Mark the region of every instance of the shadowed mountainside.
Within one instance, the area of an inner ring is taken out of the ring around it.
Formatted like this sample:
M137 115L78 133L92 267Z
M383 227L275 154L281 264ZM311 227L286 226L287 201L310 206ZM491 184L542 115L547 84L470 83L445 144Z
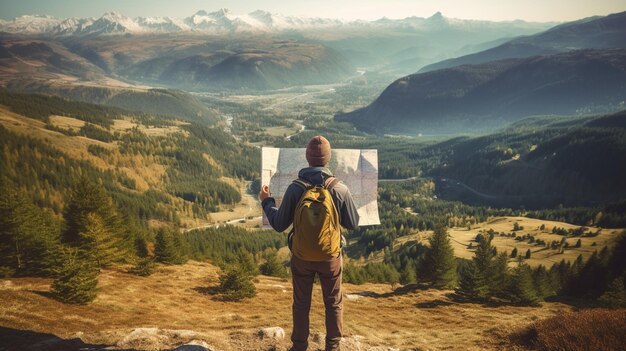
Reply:
M581 50L553 55L518 59L510 59L475 65L463 66L408 76L395 81L369 106L352 112L336 115L337 120L351 122L363 130L379 133L389 132L408 133L451 133L494 129L527 116L535 115L558 114L568 115L618 110L626 97L626 49L608 49L603 50Z

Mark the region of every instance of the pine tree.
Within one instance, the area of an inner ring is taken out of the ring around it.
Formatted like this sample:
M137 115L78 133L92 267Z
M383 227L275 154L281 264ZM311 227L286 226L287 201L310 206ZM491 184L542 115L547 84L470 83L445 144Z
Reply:
M112 202L111 198L107 195L102 186L91 181L86 176L82 176L75 184L71 191L70 197L63 215L66 223L66 229L63 233L63 241L73 246L81 246L80 233L84 232L87 222L87 216L91 213L97 214L101 219L110 234L122 237L124 232L122 223Z
M239 266L235 266L227 269L219 278L220 282L219 290L224 301L240 301L246 298L250 298L256 296L256 289L252 281L252 275L248 272Z
M148 246L148 242L145 237L137 237L135 240L135 247L136 253L138 257L144 258L149 256Z
M191 251L191 247L185 239L177 230L171 229L170 231L173 244L176 250L177 258L173 263L178 264L183 264L187 262Z
M516 258L518 254L518 251L516 247L512 250L510 257L512 258Z
M85 255L95 261L97 267L101 268L109 266L113 263L119 261L124 257L124 253L119 246L119 238L111 234L100 216L95 213L88 213L85 222L83 231L79 233L79 240L81 243L80 249L85 251Z
M492 238L490 237L486 237L481 241L477 247L472 261L475 267L477 278L477 288L480 292L485 291L484 296L480 296L479 299L484 299L491 296L491 292L502 289L500 285L505 278L499 275L503 272L498 271L496 276L494 263L495 249L491 244ZM497 279L497 281L492 281L493 277Z
M490 296L497 296L504 297L506 294L507 287L509 283L508 264L508 256L505 252L501 252L503 253L498 254L492 262L487 279L488 287Z
M60 300L66 303L77 304L85 304L94 300L97 294L98 273L98 269L93 263L93 261L82 259L76 250L66 254L65 260L58 273L58 277L52 283L51 288L54 295Z
M238 258L239 264L243 270L244 270L249 273L253 276L257 276L259 273L259 269L255 261L254 257L250 252L246 251L240 254Z
M531 251L532 250L528 249L525 254L525 258L524 256L525 259L530 259L531 257Z
M432 236L429 239L430 248L426 251L424 261L424 266L426 270L425 274L427 278L435 288L448 288L453 286L457 280L456 271L456 263L452 246L448 237L447 230L443 227L436 227Z
M415 264L413 260L409 260L405 265L401 272L400 279L400 283L404 285L409 284L416 283L417 279L416 273L417 269Z
M609 284L608 288L602 295L598 300L604 305L611 308L622 308L626 307L626 287L625 289L626 272L620 276L616 278Z
M582 242L580 238L579 238L574 246L576 248L580 248L582 246Z
M539 265L533 272L533 280L536 292L539 298L542 299L554 295L555 291L551 289L550 276L548 272L543 265Z
M532 272L529 266L522 263L513 270L513 274L511 278L511 283L509 289L509 296L512 302L516 304L536 306L539 305L540 300L536 292L532 276Z
M490 273L491 268L493 259L495 255L494 252L494 248L491 244L491 238L487 237L479 243L476 250L474 255L473 260L479 272L480 272L486 276Z
M260 267L260 272L264 275L268 276L285 277L287 274L285 268L279 260L277 255L275 251L272 251L265 255L265 261Z
M160 228L157 232L155 239L155 261L167 264L175 264L180 262L179 252L177 247L175 246L173 237L177 234L171 232L171 230L164 228Z
M17 189L7 178L1 177L0 182L0 235L0 267L9 274L47 276L51 274L54 267L58 266L59 236L60 229L57 221L49 211L43 210L34 205L26 193Z
M488 287L484 275L480 273L476 265L473 261L469 261L461 270L459 282L459 286L455 290L456 294L463 299L468 300L473 300L482 301L487 299L488 295Z
M386 281L390 284L392 289L395 289L396 287L400 282L400 274L395 268L393 265L387 265L386 276Z
M139 259L135 265L129 269L129 273L134 274L140 276L149 276L153 274L155 266L154 261L152 257L144 257Z

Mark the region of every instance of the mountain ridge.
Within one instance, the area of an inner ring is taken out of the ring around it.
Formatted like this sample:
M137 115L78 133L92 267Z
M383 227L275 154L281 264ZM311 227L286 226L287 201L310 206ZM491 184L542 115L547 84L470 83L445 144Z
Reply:
M626 49L614 49L596 50L588 49L550 55L494 61L476 65L466 65L407 76L395 81L370 105L361 109L335 116L336 120L352 122L364 129L380 132L453 133L493 129L527 116L550 114L577 114L618 110L626 97Z
M515 38L496 47L475 53L446 60L423 67L417 73L421 73L468 64L477 64L485 62L509 58L516 58L552 54L576 49L626 47L626 11L605 16L593 16L570 22L560 24L545 31L537 34Z
M531 27L539 25L541 22L511 21L488 21L448 18L438 12L427 18L414 16L401 19L389 19L385 17L375 20L342 20L330 18L287 16L258 10L245 14L234 14L227 9L221 9L213 12L201 10L186 18L176 18L165 16L142 17L140 16L132 18L112 11L104 13L101 17L71 18L62 19L45 15L27 15L16 17L10 20L0 20L0 31L15 34L43 34L53 36L82 36L105 35L146 34L178 33L182 32L213 33L219 32L227 33L264 32L347 27L352 28L360 28L364 27L381 28L393 27L398 29L427 31L440 29L442 27L464 27L486 26L490 27L509 26Z

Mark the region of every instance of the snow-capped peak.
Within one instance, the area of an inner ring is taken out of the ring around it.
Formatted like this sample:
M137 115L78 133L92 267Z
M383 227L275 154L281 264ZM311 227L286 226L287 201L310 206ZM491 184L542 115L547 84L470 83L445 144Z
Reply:
M46 15L23 15L7 21L2 21L0 28L0 31L13 33L32 34L48 32L61 22L60 19Z

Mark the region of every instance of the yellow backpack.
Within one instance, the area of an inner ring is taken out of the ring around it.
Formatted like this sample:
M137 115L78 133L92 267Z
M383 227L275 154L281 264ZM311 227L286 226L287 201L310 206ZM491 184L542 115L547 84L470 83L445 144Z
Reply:
M339 181L336 177L331 177L326 180L323 185L313 185L299 179L293 182L302 187L304 191L295 209L292 233L290 237L290 247L293 254L300 259L308 261L326 261L341 254L341 234L339 214L331 194L332 189Z

